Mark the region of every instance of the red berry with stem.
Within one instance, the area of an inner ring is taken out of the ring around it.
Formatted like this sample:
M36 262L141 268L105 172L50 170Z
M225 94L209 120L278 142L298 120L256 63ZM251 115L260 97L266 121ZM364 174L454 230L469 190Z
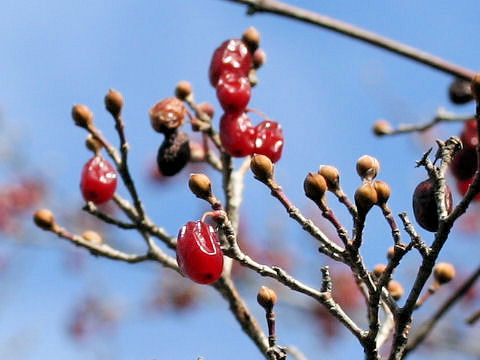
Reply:
M438 219L437 206L434 193L435 189L434 183L429 178L419 184L416 188L413 195L413 205L414 215L419 225L426 230L433 232L438 230L439 223ZM448 185L445 185L445 207L449 215L451 213L453 206L452 194Z
M217 96L222 107L227 112L241 112L245 110L249 102L251 94L251 87L248 78L244 76L240 76L236 73L224 72L219 78L217 86Z
M252 57L243 41L239 39L233 39L223 42L215 51L212 58L209 70L209 76L212 86L216 87L220 76L223 72L236 73L242 76L248 76L248 73L252 66Z
M177 262L182 272L193 281L202 284L209 284L215 282L220 278L223 268L223 255L217 235L212 226L200 221L189 222L180 229L177 240Z
M84 165L81 177L80 187L85 201L91 201L96 204L101 204L110 200L113 196L115 192L117 184L117 174L113 166L101 156L95 156Z
M274 121L269 120L265 120L256 126L255 148L254 153L261 154L267 156L274 163L278 161L281 157L283 147L284 143L283 131L281 125Z
M255 146L255 128L253 127L249 118L245 113L225 113L220 120L220 137L223 147L228 154L235 157L243 157L253 154Z

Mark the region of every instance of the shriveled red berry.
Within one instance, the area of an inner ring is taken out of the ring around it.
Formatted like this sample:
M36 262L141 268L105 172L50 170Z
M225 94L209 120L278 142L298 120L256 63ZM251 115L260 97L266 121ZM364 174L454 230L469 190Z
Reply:
M269 120L265 120L256 126L255 149L254 151L255 153L264 155L270 158L271 161L275 163L281 158L282 151L284 143L283 131L281 125L274 121Z
M101 156L95 156L84 165L81 177L80 187L85 201L91 201L96 204L104 203L110 200L113 196L115 192L117 184L117 174L113 166Z
M465 180L459 180L456 182L457 186L457 189L462 196L466 194L469 188L473 181L473 177ZM478 201L479 199L480 201L480 193L475 196L474 200Z
M220 138L223 146L226 152L235 157L243 157L253 154L255 147L255 136L256 132L248 116L244 113L225 113L220 120Z
M413 195L413 209L416 220L420 226L426 230L433 232L437 231L439 225L436 202L434 193L435 185L429 178L419 184L416 188ZM445 185L445 207L449 215L451 213L453 206L452 194L448 185Z
M459 180L465 180L471 178L475 173L477 169L477 153L475 148L470 147L466 147L456 153L450 165L450 168L454 177Z
M252 57L243 41L239 39L233 39L223 42L215 51L212 58L209 70L209 76L212 86L216 87L220 76L223 72L236 73L242 76L248 76L249 71L252 66Z
M240 76L236 73L224 72L220 77L217 84L217 96L222 107L227 112L241 112L245 110L250 100L251 92L251 87L248 78L244 76Z
M217 235L214 230L213 227L201 221L189 222L180 229L177 240L177 262L182 272L193 281L202 284L209 284L218 280L221 275L223 268L223 255Z

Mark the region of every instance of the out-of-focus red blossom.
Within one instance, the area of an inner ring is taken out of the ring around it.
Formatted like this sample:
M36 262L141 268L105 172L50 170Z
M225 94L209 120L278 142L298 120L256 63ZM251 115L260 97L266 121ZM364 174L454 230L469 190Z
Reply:
M87 296L78 303L74 309L70 313L71 318L68 321L68 332L73 339L77 341L82 341L98 332L110 330L113 330L119 319L119 313L111 303L106 300L91 296Z
M182 312L194 308L198 301L200 293L197 287L190 281L178 281L178 279L172 280L163 278L163 280L159 286L154 287L154 293L149 302L149 308L155 311L172 310L179 312Z
M2 184L0 192L0 231L11 234L20 233L22 229L22 223L18 218L29 213L32 208L38 205L43 198L45 193L45 187L43 181L37 178L23 178L12 184Z

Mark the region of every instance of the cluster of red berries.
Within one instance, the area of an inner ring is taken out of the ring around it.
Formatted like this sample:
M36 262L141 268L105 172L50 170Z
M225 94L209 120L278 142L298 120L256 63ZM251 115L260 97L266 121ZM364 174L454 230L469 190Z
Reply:
M284 141L281 125L271 120L265 120L254 128L247 114L247 108L251 95L251 84L248 76L262 63L257 59L262 57L263 51L258 48L260 35L256 29L250 28L244 34L242 39L231 39L224 42L214 51L209 70L210 83L216 88L218 99L224 111L223 115L220 120L220 137L225 151L235 157L244 157L255 153L267 156L275 163L280 159Z
M464 196L473 180L473 177L477 169L477 153L476 149L478 142L477 123L475 119L471 119L466 121L463 128L460 136L463 146L463 147L455 156L451 164L451 171L456 180L457 190ZM480 200L480 194L474 199Z

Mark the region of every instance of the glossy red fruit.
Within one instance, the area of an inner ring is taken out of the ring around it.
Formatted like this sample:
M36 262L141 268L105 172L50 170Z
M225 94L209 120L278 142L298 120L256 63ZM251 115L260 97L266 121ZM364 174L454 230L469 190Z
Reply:
M465 180L471 178L475 174L477 167L477 153L475 148L470 147L466 147L456 153L452 161L450 166L453 176L458 180Z
M101 204L106 202L112 198L115 192L117 184L117 174L113 166L101 156L95 156L84 165L81 177L80 187L85 201L91 201L96 204Z
M437 231L439 226L436 201L434 194L434 184L429 178L419 184L416 188L413 195L413 205L414 215L419 225L426 230L433 232ZM450 214L453 207L453 203L451 191L448 185L445 186L445 206L448 214Z
M281 157L284 141L282 128L280 124L274 121L268 120L262 122L256 127L255 148L254 152L269 157L272 162L277 162Z
M460 137L463 145L463 148L476 148L479 142L478 139L477 127L477 123L475 119L470 119L464 123L463 129Z
M252 66L252 57L243 41L239 39L232 39L224 42L215 51L212 58L209 70L209 76L212 86L216 87L220 76L223 72L236 73L242 76L247 76Z
M457 189L462 196L465 195L473 181L473 178L469 178L469 179L457 181ZM474 200L480 200L480 193L475 196Z
M193 281L202 284L209 284L218 280L221 275L223 268L223 255L217 235L212 226L200 221L189 222L180 229L177 240L177 262L182 272Z
M217 84L217 96L222 107L227 112L243 112L246 108L250 100L251 92L251 88L250 83L247 77L232 73L224 72L220 77Z
M256 132L248 116L244 113L225 113L220 120L220 138L225 151L232 156L237 157L244 157L253 154L255 146L255 138Z

